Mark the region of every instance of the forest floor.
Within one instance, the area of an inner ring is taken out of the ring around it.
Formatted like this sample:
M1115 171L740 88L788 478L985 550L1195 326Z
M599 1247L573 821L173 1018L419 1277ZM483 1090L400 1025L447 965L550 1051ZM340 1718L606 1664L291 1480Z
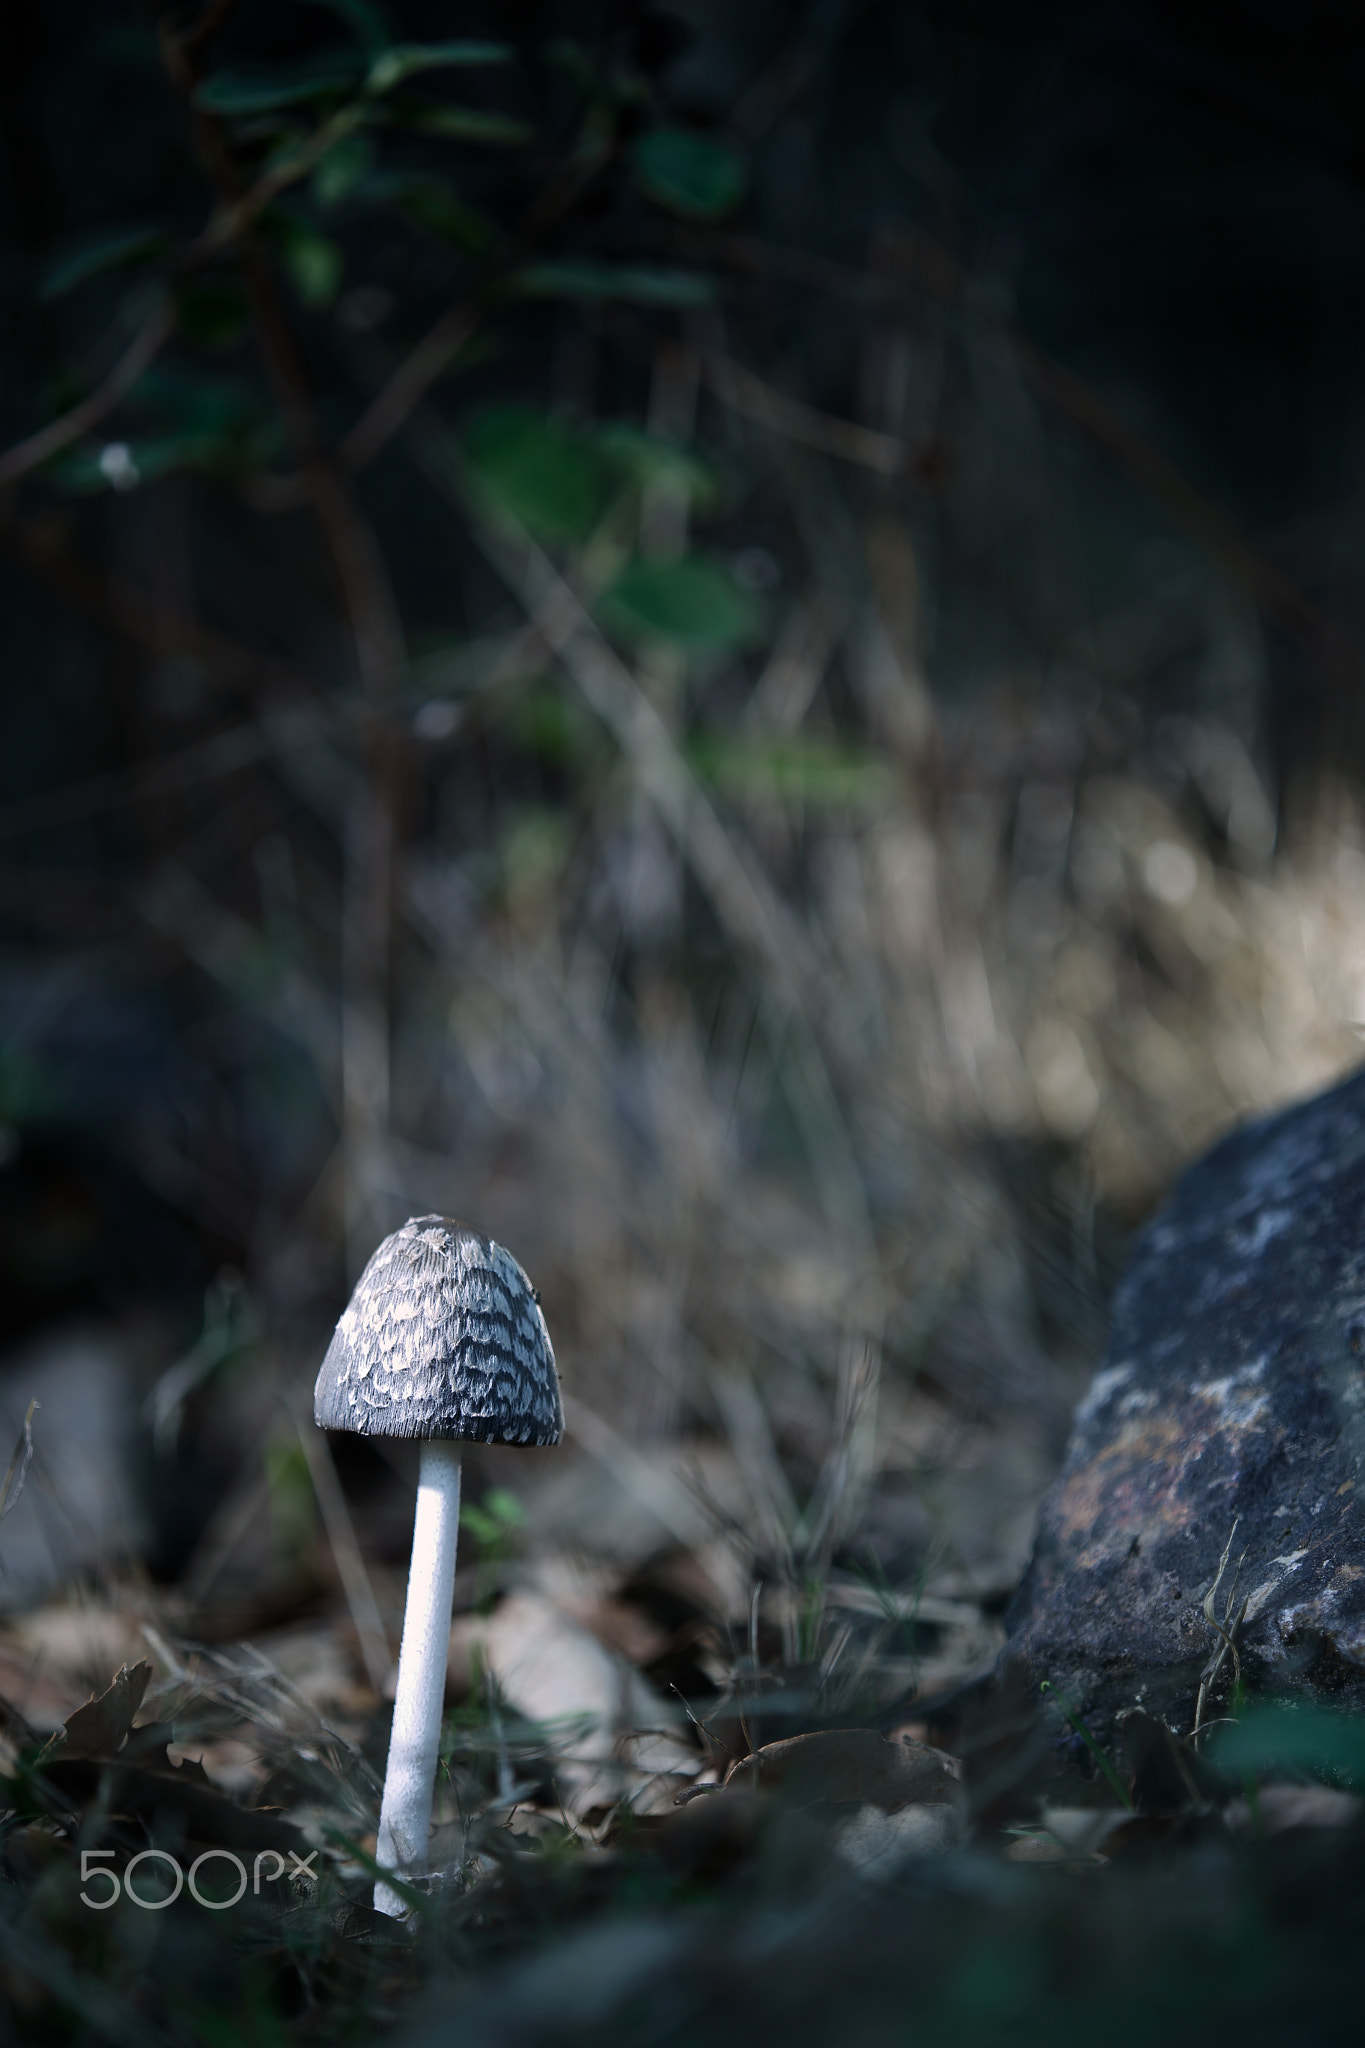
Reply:
M1351 2022L1365 1869L1365 1723L1280 1715L1252 1764L1134 1715L1107 1756L1057 1702L987 1678L1002 1640L999 1587L974 1594L945 1573L905 1595L866 1573L837 1572L792 1594L743 1582L740 1556L723 1539L724 1460L677 1459L653 1475L662 1501L697 1516L698 1541L660 1540L605 1468L569 1451L526 1506L493 1488L465 1523L430 1880L414 1886L404 1922L373 1911L375 1825L390 1711L324 1546L291 1584L259 1585L248 1631L240 1589L215 1603L128 1582L12 1616L0 1639L5 1725L0 1961L9 2038L46 2043L464 2042L967 2042L1194 2039L1229 2028L1242 2040L1332 2039ZM591 1495L610 1522L614 1487L616 1561L571 1564L538 1532ZM397 1629L402 1574L372 1573L380 1628ZM960 1445L960 1464L990 1463L990 1447Z

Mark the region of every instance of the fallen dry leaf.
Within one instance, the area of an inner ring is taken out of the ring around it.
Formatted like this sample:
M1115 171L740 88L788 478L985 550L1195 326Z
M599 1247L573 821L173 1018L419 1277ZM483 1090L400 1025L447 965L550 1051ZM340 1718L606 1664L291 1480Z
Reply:
M144 1660L132 1666L123 1665L106 1691L84 1704L66 1719L63 1733L52 1746L51 1754L70 1760L110 1758L117 1754L126 1741L152 1676L152 1664Z

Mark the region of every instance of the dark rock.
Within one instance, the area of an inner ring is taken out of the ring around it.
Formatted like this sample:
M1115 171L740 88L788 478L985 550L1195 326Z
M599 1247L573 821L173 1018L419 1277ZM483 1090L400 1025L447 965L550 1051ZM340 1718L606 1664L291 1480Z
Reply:
M1238 1641L1248 1686L1365 1705L1365 1514L1360 1491L1365 1445L1365 1070L1325 1095L1231 1135L1191 1169L1141 1241L1116 1298L1110 1353L1078 1410L1063 1471L1044 1504L1032 1562L1009 1614L1006 1658L1032 1682L1049 1679L1097 1732L1109 1735L1120 1712L1138 1703L1186 1730L1193 1720L1202 1671L1219 1642L1201 1607L1235 1525L1232 1562L1245 1555L1232 1613L1247 1603ZM1231 1667L1225 1662L1210 1699L1226 1701ZM1227 1577L1215 1605L1224 1618Z

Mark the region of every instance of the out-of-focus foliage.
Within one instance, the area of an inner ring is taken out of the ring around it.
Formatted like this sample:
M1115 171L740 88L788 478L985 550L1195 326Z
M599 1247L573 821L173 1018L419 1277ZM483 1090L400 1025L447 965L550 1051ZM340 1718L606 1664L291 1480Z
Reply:
M472 1553L452 1651L450 1826L469 1814L487 1857L455 1929L479 1965L600 1902L638 1911L666 2002L696 1969L706 1876L621 1849L608 1823L553 1829L540 1725L484 1680L520 1621L524 1637L568 1645L643 1715L628 1739L693 1745L674 1697L720 1718L730 1753L797 1727L915 1712L990 1665L1126 1234L1228 1122L1340 1074L1365 1025L1365 820L1360 795L1361 25L1331 8L431 7L423 1L12 10L0 26L0 1277L8 1337L42 1339L7 1377L17 1429L34 1383L35 1471L7 1531L25 1588L136 1559L134 1612L162 1634L158 1684L212 1690L213 1769L247 1797L267 1796L223 1693L242 1678L168 1646L266 1637L276 1665L360 1745L383 1749L375 1670L397 1632L409 1499L366 1445L336 1447L380 1621L340 1609L306 1390L332 1322L375 1239L409 1212L450 1211L507 1240L542 1287L568 1396L570 1440L556 1461L472 1458ZM987 2037L1006 2007L1064 2034L1095 1986L1051 1907L999 1882L998 1828L925 2012L953 2038ZM41 1731L141 1653L124 1594L93 1620L100 1657L60 1651L62 1608L15 1617L0 1689ZM302 1761L279 1796L342 1830L334 1881L358 1898L373 1783L269 1706ZM1220 2004L1240 2024L1262 1894L1223 1867ZM113 1478L69 1542L47 1541L42 1514L100 1437ZM346 1975L344 1900L306 1902L287 1965ZM785 1837L719 1848L756 1915ZM368 2016L402 2004L415 1980L358 1962ZM535 1852L506 1846L497 1803L522 1781ZM869 1937L869 2023L903 1982ZM36 1942L25 1983L65 1966Z

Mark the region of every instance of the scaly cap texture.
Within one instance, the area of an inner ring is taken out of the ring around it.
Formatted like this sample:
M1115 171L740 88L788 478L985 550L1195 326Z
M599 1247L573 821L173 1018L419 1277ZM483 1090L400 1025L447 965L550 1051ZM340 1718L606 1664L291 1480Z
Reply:
M446 1438L527 1445L554 1445L564 1432L558 1377L546 1324L527 1276L508 1251L450 1218L426 1216L412 1219L380 1244L360 1277L323 1360L315 1388L315 1419L320 1427L407 1439Z

